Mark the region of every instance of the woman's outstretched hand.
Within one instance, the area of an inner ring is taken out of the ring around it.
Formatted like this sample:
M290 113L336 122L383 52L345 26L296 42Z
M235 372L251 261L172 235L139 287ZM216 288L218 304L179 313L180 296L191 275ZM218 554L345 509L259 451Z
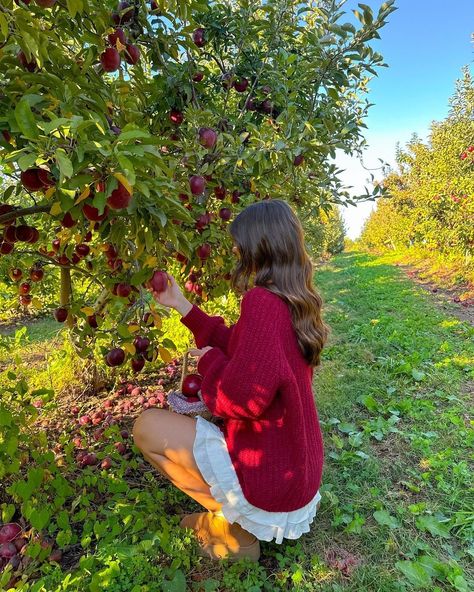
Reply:
M191 356L200 358L208 351L214 348L211 346L206 346L206 347L198 349L197 348L189 349L188 352Z
M167 272L168 280L167 288L161 292L157 292L151 289L151 292L155 300L161 305L176 309L183 308L183 304L186 303L190 304L185 297L178 285L174 277Z

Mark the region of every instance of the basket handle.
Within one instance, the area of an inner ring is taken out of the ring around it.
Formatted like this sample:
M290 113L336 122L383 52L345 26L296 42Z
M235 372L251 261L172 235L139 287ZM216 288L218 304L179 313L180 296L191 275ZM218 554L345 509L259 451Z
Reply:
M187 349L183 355L183 358L181 375L180 386L180 392L182 392L182 389L184 380L188 373L189 353Z

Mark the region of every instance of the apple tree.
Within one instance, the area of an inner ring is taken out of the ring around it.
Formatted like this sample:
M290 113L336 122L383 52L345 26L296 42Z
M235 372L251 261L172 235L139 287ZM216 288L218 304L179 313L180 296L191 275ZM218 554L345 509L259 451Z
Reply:
M445 120L433 123L426 143L415 136L397 156L398 170L391 172L384 181L385 188L391 197L378 203L377 208L366 223L362 237L362 243L369 248L385 249L404 248L414 245L430 251L460 258L466 261L472 260L474 251L474 84L468 68L464 68L463 76L457 83L456 91L451 99L451 111Z
M382 56L370 47L394 9L392 0L383 3L376 15L365 3L356 12L358 27L347 21L341 0L303 3L290 0L205 2L201 0L94 2L90 0L3 0L0 7L0 158L3 180L0 208L0 271L22 307L50 308L58 322L67 324L80 355L89 356L98 342L108 365L120 365L129 360L136 371L158 355L167 361L172 344L162 333L160 316L144 287L156 269L171 271L198 300L226 293L233 263L227 225L241 209L256 200L283 198L296 208L305 206L315 212L331 204L349 201L331 161L337 148L353 155L363 144L364 119L368 113L367 82L384 65ZM51 283L46 295L40 287L46 279Z

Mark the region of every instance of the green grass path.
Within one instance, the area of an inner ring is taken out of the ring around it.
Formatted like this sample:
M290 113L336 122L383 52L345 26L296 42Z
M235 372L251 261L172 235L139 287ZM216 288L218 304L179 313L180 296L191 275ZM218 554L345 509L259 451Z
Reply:
M325 300L325 318L332 330L321 370L315 379L314 388L321 420L324 424L327 463L324 475L325 502L311 532L304 540L305 552L324 560L321 568L322 590L383 591L417 588L435 590L473 590L472 567L474 552L474 494L472 477L473 423L468 414L472 411L474 384L474 328L439 310L426 292L409 281L390 261L390 257L377 257L349 251L334 258L316 273L315 281ZM359 563L346 584L335 584L333 577L346 553L351 553L345 563Z
M474 377L474 328L438 308L426 292L409 281L389 258L350 252L337 256L316 271L315 282L324 299L324 315L333 332L323 354L323 366L315 373L314 390L324 432L326 459L322 490L323 500L310 532L297 540L278 545L263 541L261 563L249 566L241 562L232 565L214 564L197 557L195 540L178 527L179 512L203 511L192 499L150 471L140 455L116 462L114 471L109 473L92 468L74 472L73 449L68 432L61 436L70 469L66 474L68 487L58 478L44 483L37 495L39 507L57 502L58 508L49 526L52 534L65 542L67 565L75 567L67 577L61 566L43 567L45 576L36 583L19 588L24 592L181 592L249 592L289 590L327 592L388 592L418 590L467 592L474 589L472 565L474 557L473 423L468 414L472 412ZM50 326L43 326L31 340L31 347L50 347ZM57 470L47 449L35 452L35 466L48 466L54 474ZM65 496L59 501L53 485Z

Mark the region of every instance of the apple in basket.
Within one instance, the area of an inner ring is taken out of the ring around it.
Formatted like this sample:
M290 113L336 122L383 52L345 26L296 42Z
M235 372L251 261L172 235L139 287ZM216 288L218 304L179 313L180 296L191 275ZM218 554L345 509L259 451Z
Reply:
M200 400L197 394L201 387L202 377L198 374L188 374L183 381L182 388L182 392L187 398L189 402L196 402Z

